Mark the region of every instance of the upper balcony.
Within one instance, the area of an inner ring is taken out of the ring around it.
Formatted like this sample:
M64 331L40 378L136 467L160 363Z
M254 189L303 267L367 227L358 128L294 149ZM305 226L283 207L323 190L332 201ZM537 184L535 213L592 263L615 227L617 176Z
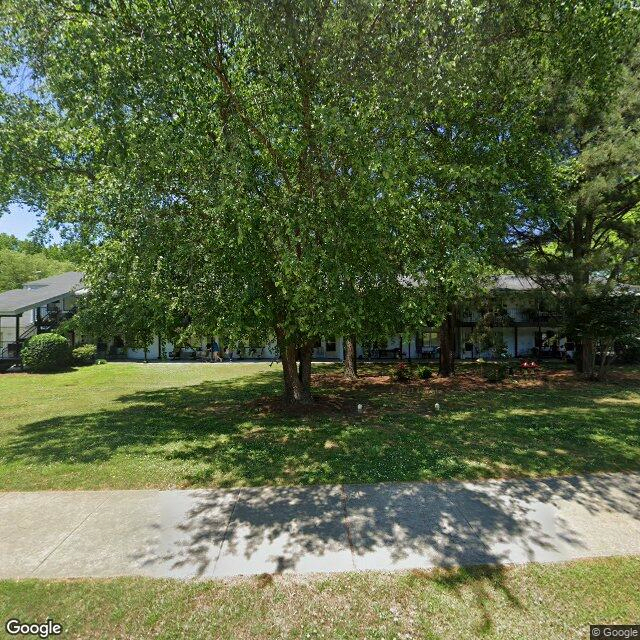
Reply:
M506 313L506 326L518 325L527 326L555 326L561 323L562 315L559 311L549 311L516 307L509 307L504 310ZM463 311L461 315L460 320L463 325L474 325L480 321L483 315L480 311L472 310L474 311Z

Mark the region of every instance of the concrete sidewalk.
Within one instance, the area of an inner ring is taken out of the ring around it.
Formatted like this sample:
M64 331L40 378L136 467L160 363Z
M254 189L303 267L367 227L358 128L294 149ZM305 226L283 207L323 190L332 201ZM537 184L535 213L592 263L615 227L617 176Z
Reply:
M493 563L549 562L604 555L640 554L640 474L604 474L553 479L490 481L478 483L416 483L223 490L156 490L0 493L0 577L62 577L134 575L186 578L205 578L280 572L330 572L360 570L385 570Z

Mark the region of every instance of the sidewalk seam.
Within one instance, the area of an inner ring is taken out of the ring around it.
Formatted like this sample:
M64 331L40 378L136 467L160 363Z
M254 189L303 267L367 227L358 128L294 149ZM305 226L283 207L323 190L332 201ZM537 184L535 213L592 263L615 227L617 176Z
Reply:
M486 550L488 554L492 554L492 550L488 543L483 540L478 529L472 524L464 511L459 505L455 499L456 498L446 498L450 503L460 514L473 534L480 543Z
M92 516L98 511L109 498L111 496L106 496L96 507L94 510L87 514L83 520L75 527L48 553L32 571L31 573L35 574L37 571L56 550L70 537Z
M215 572L222 552L222 549L226 540L228 531L234 516L235 510L238 503L240 499L243 489L239 489L237 492L237 496L234 502L226 524L225 528L213 566L212 572L212 576L215 576Z
M340 489L342 501L343 511L343 521L347 536L347 539L351 556L352 565L354 569L356 569L355 554L355 548L353 542L351 531L349 523L349 517L347 505L348 496L344 484L340 484Z

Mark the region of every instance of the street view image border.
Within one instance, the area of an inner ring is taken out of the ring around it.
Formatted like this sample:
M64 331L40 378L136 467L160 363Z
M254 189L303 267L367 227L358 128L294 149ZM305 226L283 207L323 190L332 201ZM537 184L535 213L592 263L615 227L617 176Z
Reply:
M10 638L140 639L551 640L640 637L640 8L632 0L4 0L0 4L0 636Z

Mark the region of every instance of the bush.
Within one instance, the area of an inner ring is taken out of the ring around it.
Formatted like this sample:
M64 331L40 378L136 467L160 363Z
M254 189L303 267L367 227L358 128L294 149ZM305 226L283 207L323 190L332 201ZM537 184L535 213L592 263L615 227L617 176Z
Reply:
M421 365L416 368L415 373L417 378L424 380L431 378L434 374L434 372L431 368L427 366Z
M73 349L72 353L73 363L78 366L84 366L94 364L97 356L97 346L92 344L85 344Z
M409 382L412 378L412 372L406 363L399 363L392 368L390 375L391 380L394 382Z
M71 348L67 339L63 336L53 333L38 334L30 339L21 351L21 356L24 366L31 371L36 372L45 372L62 370L70 366L72 361Z
M498 362L496 363L484 363L482 366L485 379L490 382L501 382L506 378L509 366L503 362Z

